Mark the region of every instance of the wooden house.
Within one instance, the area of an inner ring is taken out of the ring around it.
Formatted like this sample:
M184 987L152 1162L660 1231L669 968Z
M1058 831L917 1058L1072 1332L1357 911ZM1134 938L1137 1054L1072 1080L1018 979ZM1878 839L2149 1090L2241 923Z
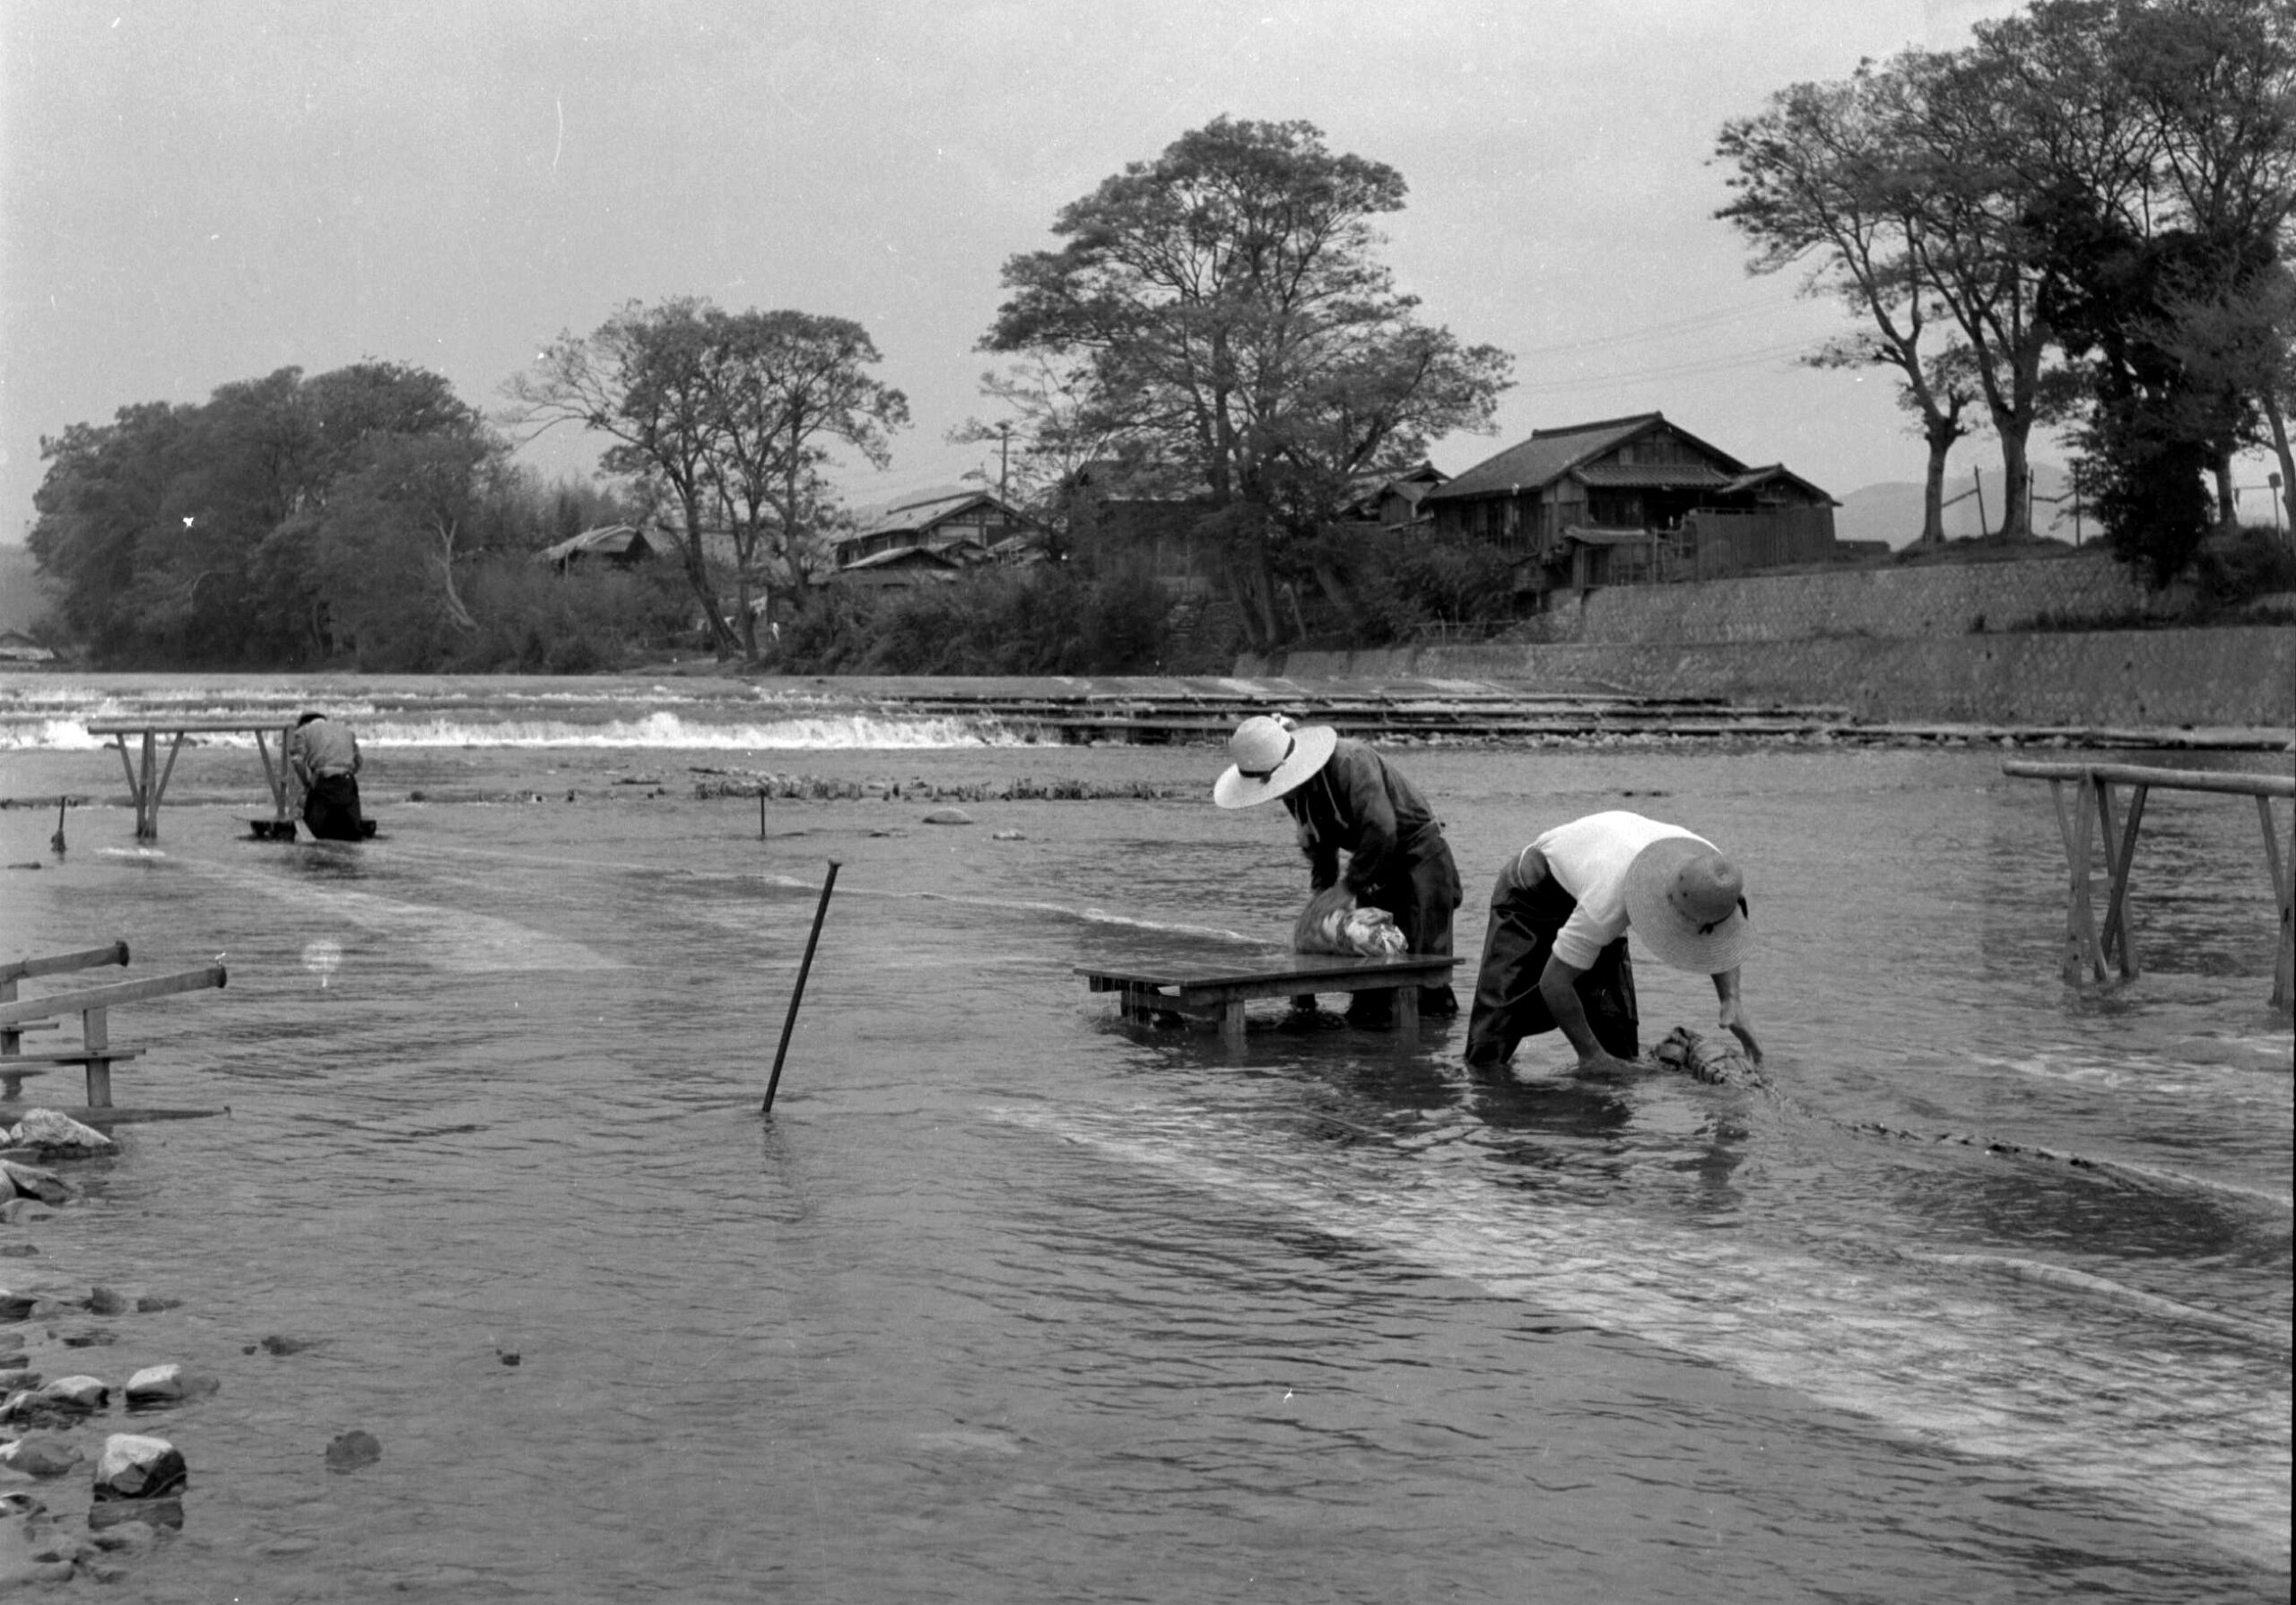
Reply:
M1342 511L1343 521L1353 525L1371 525L1389 533L1431 524L1432 515L1425 501L1429 493L1448 482L1448 476L1427 462L1415 468L1367 487Z
M590 563L626 568L658 556L657 547L662 537L649 535L631 525L617 524L590 529L538 551L535 560L546 563L561 572Z
M856 530L833 541L834 577L903 573L909 581L928 575L945 577L964 568L987 562L1015 564L1039 560L1045 553L1047 530L1041 523L984 488L944 488L913 495L857 514ZM921 551L948 560L945 565L870 562L891 553Z
M1825 491L1779 464L1751 466L1653 412L1540 431L1423 494L1435 534L1488 542L1515 560L1518 594L1587 590L1608 584L1718 577L1752 568L1833 560L1833 500Z

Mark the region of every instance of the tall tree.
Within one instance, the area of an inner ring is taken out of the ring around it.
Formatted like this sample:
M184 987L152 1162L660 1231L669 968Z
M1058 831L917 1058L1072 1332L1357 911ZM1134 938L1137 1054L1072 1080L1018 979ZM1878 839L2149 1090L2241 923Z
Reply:
M649 309L631 302L587 337L561 333L531 370L510 382L514 420L540 430L566 421L606 435L614 441L601 459L608 472L632 476L673 509L668 532L679 546L685 572L721 655L756 655L749 601L761 549L801 583L808 540L817 534L834 500L822 473L830 441L842 441L881 466L886 459L885 434L907 422L906 399L860 370L880 359L864 329L847 320L789 312L727 314L701 298L677 298ZM713 531L724 532L736 594L740 629L726 616L708 544Z
M295 368L220 386L204 404L125 408L109 427L76 426L44 446L50 464L39 492L33 547L44 568L65 582L66 616L108 661L250 664L284 663L328 650L330 594L313 561L335 487L365 473L395 442L456 441L483 455L482 421L438 375L401 364L367 361L308 379ZM376 583L395 586L405 577L387 571Z
M710 365L718 426L709 478L734 544L742 631L747 656L758 656L752 586L766 572L780 579L794 607L804 607L813 575L825 561L825 534L835 515L837 497L827 476L834 443L842 444L881 470L890 463L889 434L909 421L905 395L863 371L882 360L865 328L850 320L785 310L711 315L718 360Z
M1135 438L1188 475L1206 504L1205 532L1223 551L1231 589L1252 646L1267 648L1288 636L1276 599L1279 573L1300 568L1319 528L1363 476L1398 471L1421 460L1431 439L1463 429L1487 429L1511 360L1491 346L1464 347L1446 331L1416 322L1416 299L1398 292L1377 256L1373 219L1403 207L1405 184L1389 166L1328 150L1314 125L1222 118L1182 135L1153 160L1132 163L1056 216L1062 247L1010 257L1002 274L1009 294L982 345L989 351L1081 360L1090 372L1094 427Z
M602 467L654 488L670 505L675 522L664 526L679 548L683 568L720 655L737 655L743 648L724 612L706 547L718 386L711 366L709 303L698 298L675 298L650 309L630 301L587 337L562 332L542 353L534 369L509 382L513 421L540 432L563 422L605 435L614 442L602 456Z
M1773 94L1763 113L1725 124L1716 154L1736 169L1728 182L1735 195L1716 216L1732 223L1754 248L1748 271L1762 275L1805 265L1804 294L1835 296L1862 327L1828 341L1804 360L1815 368L1883 366L1896 371L1899 400L1927 447L1924 481L1923 543L1943 542L1943 489L1950 449L1970 430L1963 414L1978 398L1975 361L1923 277L1925 222L1906 148L1908 80L1868 63L1844 82L1796 84Z

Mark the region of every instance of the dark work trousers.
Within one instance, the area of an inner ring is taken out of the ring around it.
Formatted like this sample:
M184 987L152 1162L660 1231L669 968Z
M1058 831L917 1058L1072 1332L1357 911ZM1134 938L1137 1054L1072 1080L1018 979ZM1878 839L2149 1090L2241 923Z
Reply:
M1493 1066L1506 1063L1523 1037L1557 1029L1556 1020L1538 988L1557 933L1577 907L1576 899L1544 872L1544 864L1528 871L1519 853L1500 874L1492 894L1488 926L1469 1022L1465 1057L1471 1065ZM1601 950L1595 964L1579 977L1575 987L1596 1039L1605 1050L1622 1059L1639 1054L1639 1018L1627 940L1623 934Z
M325 840L361 841L364 835L359 790L354 777L348 775L321 776L314 781L307 792L303 810L304 823L315 837Z
M1380 882L1358 898L1359 905L1381 908L1394 916L1409 954L1448 956L1453 952L1453 918L1464 893L1456 864L1439 825L1430 824L1399 844ZM1423 1018L1452 1018L1459 1012L1455 989L1447 983L1419 988L1418 1007ZM1360 1021L1384 1019L1392 1011L1386 993L1359 993L1352 995L1349 1017Z

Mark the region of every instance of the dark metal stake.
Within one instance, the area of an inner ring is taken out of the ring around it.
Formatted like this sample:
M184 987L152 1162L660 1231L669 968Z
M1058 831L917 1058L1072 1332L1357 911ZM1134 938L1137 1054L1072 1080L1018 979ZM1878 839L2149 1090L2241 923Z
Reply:
M762 1106L763 1115L770 1112L805 983L839 867L839 861L831 859L796 982L793 993Z
M58 821L57 829L52 837L52 846L60 856L66 852L66 842L65 828L65 811L69 795L60 795L58 802Z
M760 818L759 828L759 839L762 842L767 839L767 819L765 794L761 788L758 795Z

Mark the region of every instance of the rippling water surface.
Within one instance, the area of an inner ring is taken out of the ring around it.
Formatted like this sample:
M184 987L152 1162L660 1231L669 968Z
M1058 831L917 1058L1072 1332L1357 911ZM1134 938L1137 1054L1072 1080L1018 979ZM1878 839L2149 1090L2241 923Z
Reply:
M696 798L694 765L970 784L1019 777L1210 782L1215 750L1030 748L1013 732L620 689L554 708L469 681L359 705L380 839L360 847L247 840L261 784L252 751L222 742L186 753L152 848L135 846L115 758L81 738L117 694L57 681L0 737L0 797L80 793L59 863L51 811L0 810L0 957L130 940L138 975L228 956L230 987L120 1010L114 1036L152 1050L117 1072L122 1103L225 1108L217 1119L123 1125L120 1157L74 1168L84 1202L6 1233L39 1246L9 1279L178 1297L178 1309L117 1319L100 1375L177 1359L224 1384L164 1424L194 1471L181 1535L132 1565L136 1598L667 1600L2281 1600L2290 1557L2291 1033L2266 1008L2274 915L2250 800L2155 793L2145 817L2135 913L2149 974L2101 996L2057 981L2064 871L2045 787L2001 777L1998 750L1725 750L1698 744L1396 753L1444 814L1469 888L1459 945L1472 956L1500 860L1550 822L1625 805L1698 828L1747 863L1760 941L1745 980L1774 1086L1578 1079L1552 1037L1526 1045L1514 1080L1470 1080L1448 1025L1421 1045L1258 1015L1240 1058L1207 1035L1123 1028L1074 966L1271 948L1304 891L1283 818L1187 802L968 802L971 827L925 825L926 802L771 802ZM842 864L772 1120L757 1112L827 860ZM1645 1036L1712 1024L1710 987L1644 965ZM379 1464L329 1476L324 1445L353 1427L381 1440ZM257 688L185 681L178 707L242 706ZM2286 771L2284 755L2160 760Z

